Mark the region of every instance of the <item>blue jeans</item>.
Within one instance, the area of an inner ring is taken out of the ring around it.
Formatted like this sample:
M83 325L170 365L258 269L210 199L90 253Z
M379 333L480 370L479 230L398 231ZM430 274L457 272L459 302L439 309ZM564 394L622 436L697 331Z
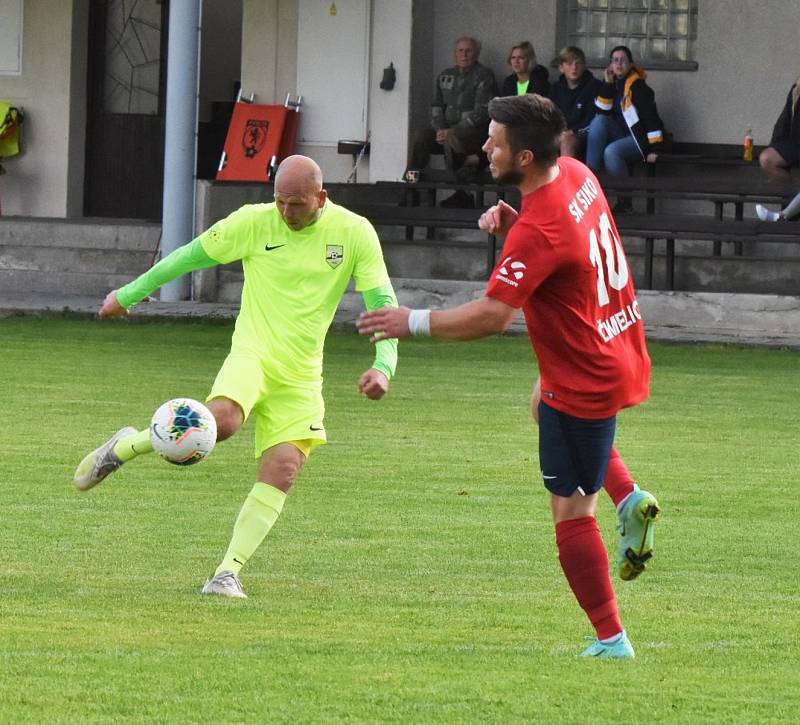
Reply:
M622 176L628 174L628 162L639 161L643 159L637 143L627 127L622 127L616 119L610 115L596 114L588 127L586 163L596 174L604 170L612 176Z

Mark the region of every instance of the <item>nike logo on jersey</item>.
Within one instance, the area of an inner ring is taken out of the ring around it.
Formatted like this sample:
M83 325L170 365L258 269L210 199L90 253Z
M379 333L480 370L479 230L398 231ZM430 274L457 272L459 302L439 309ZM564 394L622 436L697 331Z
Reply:
M279 245L271 246L269 244L265 245L265 251L271 251L282 247L286 245Z
M548 480L552 480L557 478L557 476L553 475L548 475L542 474L543 479Z
M312 431L322 431L323 429L323 427L316 427L312 425L308 428Z

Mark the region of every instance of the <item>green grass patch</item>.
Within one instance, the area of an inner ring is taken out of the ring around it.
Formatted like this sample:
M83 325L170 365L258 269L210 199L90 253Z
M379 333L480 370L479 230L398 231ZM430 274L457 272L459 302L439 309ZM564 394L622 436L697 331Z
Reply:
M247 601L200 597L197 591L225 551L234 518L255 477L250 424L199 466L181 469L149 456L128 465L85 495L72 488L71 475L81 456L125 423L143 427L158 404L178 394L203 399L228 349L231 325L191 323L130 324L79 319L15 318L0 320L0 372L5 380L1 464L0 722L753 722L795 722L800 702L797 545L799 353L718 346L650 346L654 365L651 401L619 416L617 445L639 482L657 495L665 512L656 537L656 557L639 581L614 583L638 658L625 664L578 659L591 630L558 569L547 494L541 483L528 397L537 371L525 338L501 338L459 345L426 340L401 344L399 375L383 402L359 398L355 381L372 360L368 343L353 334L332 334L327 341L325 379L329 443L309 459L274 530L242 573ZM613 559L616 544L614 507L604 497L597 515Z

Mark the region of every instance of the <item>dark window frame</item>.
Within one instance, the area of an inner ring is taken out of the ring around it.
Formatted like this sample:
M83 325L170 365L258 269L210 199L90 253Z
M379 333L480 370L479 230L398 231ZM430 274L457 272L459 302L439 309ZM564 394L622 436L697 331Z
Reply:
M648 69L679 71L697 71L699 66L694 57L698 33L698 0L559 0L557 16L557 35L559 46L576 45L584 49L587 57L587 65L592 68L605 68L608 62L608 54L615 45L626 45L631 47L636 65ZM648 32L647 16L664 14L670 16L687 15L687 33L672 34L669 27L666 32ZM642 47L647 47L654 40L663 41L669 46L672 41L685 40L687 44L686 59L658 57L641 51ZM609 21L612 14L646 17L637 24L644 29L640 32L612 32ZM606 13L607 17L603 31L577 30L578 13ZM605 38L604 54L598 55L595 51L598 44L587 40ZM679 3L686 7L678 7Z

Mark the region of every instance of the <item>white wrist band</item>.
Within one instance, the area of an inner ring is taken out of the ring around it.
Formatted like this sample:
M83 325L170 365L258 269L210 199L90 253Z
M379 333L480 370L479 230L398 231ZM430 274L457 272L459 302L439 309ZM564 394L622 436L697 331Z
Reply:
M412 336L430 336L430 319L431 309L413 309L410 313L408 320L409 331Z

